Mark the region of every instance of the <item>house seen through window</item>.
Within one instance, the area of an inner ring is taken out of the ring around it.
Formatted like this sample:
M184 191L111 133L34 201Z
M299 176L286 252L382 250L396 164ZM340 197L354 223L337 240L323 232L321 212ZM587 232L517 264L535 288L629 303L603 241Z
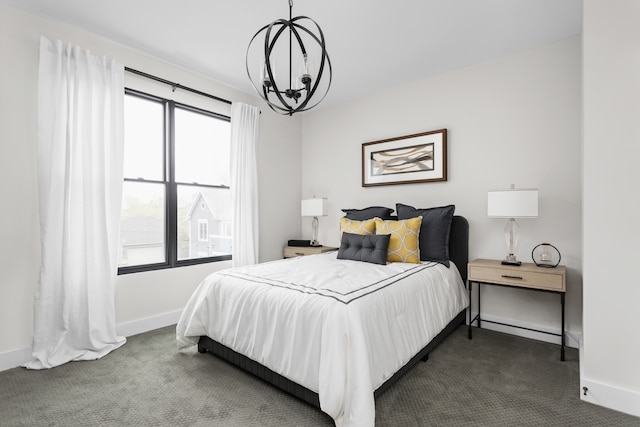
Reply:
M121 217L119 272L125 273L231 259L230 140L230 123L228 117L128 89L125 95L125 136L124 181Z

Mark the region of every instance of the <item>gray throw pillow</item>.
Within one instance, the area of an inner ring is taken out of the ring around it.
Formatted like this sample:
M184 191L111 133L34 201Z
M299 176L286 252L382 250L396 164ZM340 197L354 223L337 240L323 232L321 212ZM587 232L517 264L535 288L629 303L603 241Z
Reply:
M429 208L414 208L414 207L397 203L396 208L399 220L410 219L418 216L422 216L419 239L420 260L437 262L449 267L449 241L451 224L455 209L455 205Z
M366 262L385 265L387 260L387 253L390 237L390 235L363 235L344 232L342 235L341 245L337 255L337 259L343 259Z
M385 207L373 206L362 209L342 209L348 219L361 221L371 219L377 217L383 219L388 219L393 211L393 209Z

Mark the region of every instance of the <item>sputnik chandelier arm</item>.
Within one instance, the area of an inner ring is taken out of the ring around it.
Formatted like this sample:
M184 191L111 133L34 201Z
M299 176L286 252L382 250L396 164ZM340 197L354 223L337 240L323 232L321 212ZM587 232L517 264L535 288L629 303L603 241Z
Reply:
M293 0L289 0L289 20L279 19L261 28L252 38L247 49L246 58L246 70L252 85L261 98L265 100L271 109L281 114L289 115L308 110L316 106L325 98L331 85L332 75L331 63L326 48L324 35L318 24L311 18L304 16L292 17ZM282 91L283 81L277 82L276 77L274 50L279 39L288 29L289 37L288 62L289 74L288 87ZM251 48L255 40L264 33L264 59L259 63L260 77L257 81L252 74ZM313 62L302 38L317 43L320 58L317 76L313 76ZM300 75L295 80L293 75L294 53L298 56L299 62L302 66ZM306 19L314 25L315 32L300 23ZM320 87L322 95L312 103L312 99ZM322 80L324 70L328 70L328 79Z

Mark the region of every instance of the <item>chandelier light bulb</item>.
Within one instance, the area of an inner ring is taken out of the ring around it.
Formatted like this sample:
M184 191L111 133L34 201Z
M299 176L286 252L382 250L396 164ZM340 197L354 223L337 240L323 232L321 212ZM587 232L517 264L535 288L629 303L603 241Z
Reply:
M308 84L311 82L313 74L313 59L308 58L307 54L303 58L303 63L301 76L301 80L304 84Z

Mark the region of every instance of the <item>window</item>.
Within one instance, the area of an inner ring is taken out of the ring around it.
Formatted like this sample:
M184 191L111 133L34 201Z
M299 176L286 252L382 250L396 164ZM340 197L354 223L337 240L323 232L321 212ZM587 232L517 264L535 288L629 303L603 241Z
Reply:
M199 236L199 240L202 241L208 241L208 220L204 219L200 219L198 220L199 230L198 234Z
M127 89L125 93L125 133L124 178L121 223L119 274L231 259L231 234L226 231L231 228L230 169L230 121L228 117L158 97Z

